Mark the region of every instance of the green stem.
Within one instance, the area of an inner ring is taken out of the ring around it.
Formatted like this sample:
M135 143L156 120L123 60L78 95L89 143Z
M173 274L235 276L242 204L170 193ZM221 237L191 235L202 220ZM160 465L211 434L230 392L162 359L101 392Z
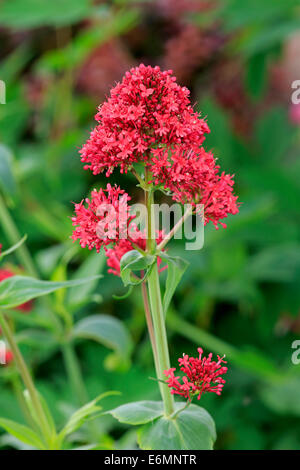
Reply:
M165 377L163 372L170 368L170 363L167 338L164 315L161 297L159 278L157 263L154 264L148 277L148 285L151 311L152 315L157 357L157 378L163 381ZM156 245L155 240L152 236L155 232L154 219L151 208L154 202L153 191L147 191L145 194L147 210L147 251L154 254ZM161 385L160 390L164 405L165 415L170 416L174 411L174 399L170 392L168 387ZM147 182L148 176L146 172L146 180Z
M23 392L23 387L18 375L17 376L17 372L11 379L10 381L14 392L18 401L21 410L24 417L26 421L32 429L36 429L36 424L29 411Z
M81 371L79 363L72 344L69 342L62 345L62 350L65 366L70 382L73 394L77 399L78 405L83 405L88 402L88 398Z
M161 299L158 270L157 263L155 263L148 278L149 295L153 321L154 330L157 348L158 366L158 379L163 380L165 379L163 372L170 368L170 363L167 339L165 324L164 314ZM161 386L160 388L165 410L165 414L168 416L174 412L174 402L173 397L170 392L169 388L165 386Z
M169 241L176 233L183 224L187 218L191 215L193 211L193 207L192 206L188 208L184 214L180 219L175 225L172 229L165 237L157 247L157 252L160 252L166 245Z
M21 236L7 208L3 198L0 193L0 219L3 230L5 233L7 238L12 245L18 243L21 238ZM28 273L34 277L38 277L38 274L33 263L30 254L24 242L16 251L16 256L18 257L21 264L26 270Z
M155 364L156 372L158 372L158 364L157 349L156 345L154 332L152 320L148 294L146 282L141 283L142 289L142 294L144 306L145 314L146 321L149 335L153 353L154 360Z
M34 407L36 416L39 421L39 426L46 443L51 441L51 429L48 422L46 415L43 408L37 391L25 362L21 353L15 341L10 327L2 313L0 313L0 324L3 332L12 351L14 356L14 360L17 367L27 390L31 399L32 405Z

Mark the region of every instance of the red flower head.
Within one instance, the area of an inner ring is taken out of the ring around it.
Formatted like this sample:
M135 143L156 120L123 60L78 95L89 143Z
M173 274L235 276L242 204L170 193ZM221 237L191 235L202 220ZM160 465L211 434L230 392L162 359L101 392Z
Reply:
M180 370L185 374L180 380L180 376L174 376L175 368L170 368L169 370L165 370L164 373L168 378L166 382L171 390L171 394L177 394L191 401L193 397L197 396L198 400L200 399L202 394L208 392L213 392L220 396L225 382L220 376L227 372L228 368L221 365L227 362L223 360L224 357L217 356L219 360L216 362L211 360L212 358L212 353L209 354L207 358L202 356L203 352L202 348L198 348L199 358L194 358L184 354L183 357L178 359Z
M178 85L171 71L161 71L159 67L141 65L132 69L126 73L122 81L113 88L107 101L99 107L99 111L95 118L99 124L92 132L90 138L81 150L81 159L85 169L91 169L94 175L106 171L107 177L111 174L116 166L120 166L121 172L126 171L135 162L142 161L147 162L154 154L153 150L161 146L170 149L183 144L196 150L203 143L205 133L210 132L204 119L199 119L199 114L194 111L189 100L189 89Z
M157 66L153 68L142 64L126 73L122 81L113 88L108 99L99 109L96 119L99 123L81 150L81 159L85 164L84 169L91 169L95 175L104 171L108 177L118 165L123 173L136 162L143 162L153 175L152 182L169 190L174 200L182 203L203 204L205 223L212 221L217 229L219 224L225 227L227 226L219 220L238 212L237 197L233 195L233 177L224 173L219 174L220 168L211 152L206 152L202 146L206 133L210 132L206 122L200 118L200 114L194 111L189 99L189 89L178 85L171 71L162 71Z
M93 190L90 199L87 198L79 204L75 204L75 211L76 215L72 218L73 225L77 226L73 233L72 238L74 241L80 239L80 244L83 248L87 246L90 250L95 247L98 253L102 247L114 242L115 243L127 238L127 232L129 224L134 217L129 214L129 209L127 203L130 199L127 193L119 187L108 184L106 189ZM83 205L85 201L87 206Z

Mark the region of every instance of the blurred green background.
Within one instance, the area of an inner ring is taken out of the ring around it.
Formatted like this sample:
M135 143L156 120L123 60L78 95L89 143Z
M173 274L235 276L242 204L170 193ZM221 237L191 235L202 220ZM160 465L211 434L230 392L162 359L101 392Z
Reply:
M122 396L107 400L107 407L129 401L158 398L157 384L149 379L154 373L139 289L124 301L113 300L112 294L125 292L119 279L109 274L103 256L80 249L70 241L73 201L79 202L91 188L106 184L106 178L83 171L78 152L95 123L93 117L98 106L127 69L142 62L173 70L179 83L190 87L195 108L202 111L212 131L205 143L206 148L212 149L224 170L235 174L236 191L242 203L239 214L229 219L227 229L206 228L204 248L198 252L184 252L184 243L175 240L169 248L190 261L190 266L180 284L167 320L172 364L182 352L192 354L199 345L207 351L227 355L229 370L222 397L205 395L201 401L215 419L218 432L217 449L300 449L300 366L292 363L292 343L300 337L300 105L291 104L292 82L300 78L300 8L297 0L165 0L141 1L43 0L3 0L0 5L0 79L6 83L6 104L0 104L0 177L2 194L20 233L28 235L27 246L43 279L61 279L87 274L101 273L105 276L83 294L73 292L57 294L54 302L71 308L76 320L95 313L105 313L121 320L129 331L133 344L131 361L121 361L119 356L100 344L87 340L78 342L76 347L90 398L106 390L121 390ZM36 302L29 314L17 313L15 325L19 343L33 371L39 387L47 399L59 425L77 403L67 380L61 353L40 304ZM135 448L135 431L126 429L110 417L97 420L104 448ZM23 420L12 390L15 374L12 366L0 368L0 416ZM115 172L110 179L125 188L137 203L140 196L132 177ZM11 438L1 435L0 443L3 448L20 446ZM5 263L13 270L23 269L15 254ZM3 219L0 223L0 241L6 249L11 243L3 229Z

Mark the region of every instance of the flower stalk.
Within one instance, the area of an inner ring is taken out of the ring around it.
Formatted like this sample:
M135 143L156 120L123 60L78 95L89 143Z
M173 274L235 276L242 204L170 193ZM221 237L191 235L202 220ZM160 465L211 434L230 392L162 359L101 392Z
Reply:
M171 230L164 238L161 243L157 246L157 251L158 253L164 249L164 248L171 238L173 238L176 233L184 223L189 216L193 213L193 206L189 205L191 206L186 210L184 214Z
M147 280L148 284L149 295L153 324L157 358L157 377L160 381L164 379L164 370L169 369L170 367L170 363L164 313L162 304L157 263L156 261L152 267ZM153 235L155 232L155 221L152 212L152 206L154 203L154 191L145 191L145 198L147 209L147 249L148 253L152 254L155 252L156 244ZM160 384L160 391L163 399L165 415L170 416L174 411L174 399L167 388ZM146 181L148 178L147 171L146 173Z

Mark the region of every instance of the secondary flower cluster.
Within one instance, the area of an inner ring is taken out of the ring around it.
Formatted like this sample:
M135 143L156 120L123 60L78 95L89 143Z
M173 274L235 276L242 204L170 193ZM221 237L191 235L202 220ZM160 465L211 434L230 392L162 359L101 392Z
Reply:
M126 239L129 225L134 217L130 215L128 205L130 198L126 192L119 187L108 184L106 188L98 191L94 189L91 194L91 199L87 198L78 204L75 204L75 215L72 219L73 226L77 226L73 233L72 238L74 241L80 239L80 245L84 248L87 246L90 250L95 247L98 253L102 246L106 246L111 243L115 243L122 239Z
M171 393L179 395L191 401L196 395L199 401L203 393L212 392L220 396L225 382L225 380L220 376L227 372L227 367L221 365L227 362L223 360L224 357L217 356L219 361L212 361L212 353L209 354L207 358L202 356L203 352L202 348L198 348L199 356L198 358L190 357L184 353L183 358L178 359L181 371L185 374L183 377L173 375L177 368L173 368L163 371L167 378L166 382L171 389Z
M210 132L206 122L192 107L189 98L189 89L178 85L171 71L161 71L159 67L153 67L142 65L127 71L122 81L113 88L108 99L99 109L96 119L99 123L92 132L90 138L81 150L81 159L85 164L84 168L92 171L95 175L104 171L108 177L117 166L121 172L127 172L135 162L142 162L154 176L150 181L169 190L174 200L184 203L204 204L205 212L205 223L212 221L217 229L221 219L238 212L237 197L233 195L233 177L224 173L219 174L220 168L211 152L206 152L202 145L206 134Z
M232 176L224 173L219 174L220 167L216 164L215 158L211 152L206 152L202 146L197 151L189 150L182 146L174 150L172 153L165 149L157 149L152 152L156 155L152 160L151 169L154 183L162 185L165 189L170 191L173 199L179 203L203 204L204 208L204 220L205 224L212 221L217 229L219 224L225 228L227 227L220 219L226 218L229 213L234 214L238 212L237 201L237 197L233 193L233 186L234 182Z
M103 245L109 268L108 272L120 276L120 261L123 255L137 247L143 250L146 250L146 238L145 233L141 232L134 222L135 216L130 214L130 209L128 205L130 198L126 192L118 187L108 184L106 189L93 190L91 194L91 199L87 198L80 203L75 205L75 215L72 219L72 223L76 227L71 238L75 241L79 238L80 244L83 248L87 246L91 251L94 247L98 253ZM156 240L159 244L163 238L163 231L158 231ZM157 263L160 264L160 258Z

